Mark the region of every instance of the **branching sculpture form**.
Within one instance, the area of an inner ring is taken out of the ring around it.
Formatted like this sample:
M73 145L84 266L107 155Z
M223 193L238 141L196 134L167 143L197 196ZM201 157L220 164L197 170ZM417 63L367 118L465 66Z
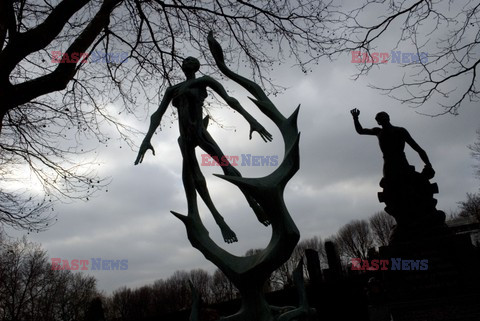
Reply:
M259 178L245 178L236 176L216 175L235 185L257 202L265 212L272 227L272 236L268 246L257 254L245 257L240 257L233 255L216 244L211 238L200 217L196 203L196 192L186 194L190 204L196 205L190 206L188 215L183 215L172 211L185 225L189 239L192 245L203 253L205 257L219 267L238 289L242 299L242 304L240 312L222 319L226 321L258 321L289 320L294 317L308 313L308 308L304 305L296 310L296 314L289 310L288 315L273 316L272 308L268 305L264 297L263 288L271 273L287 261L294 249L299 239L299 232L284 203L283 192L287 183L299 168L299 133L297 127L298 107L289 118L285 118L277 109L259 86L253 82L229 70L225 64L222 49L210 32L208 39L210 49L220 70L227 76L235 81L249 91L254 98L250 98L265 115L269 117L279 129L283 138L285 146L285 155L281 164L274 172L267 176ZM195 168L186 168L183 174L189 176L193 183L198 172Z

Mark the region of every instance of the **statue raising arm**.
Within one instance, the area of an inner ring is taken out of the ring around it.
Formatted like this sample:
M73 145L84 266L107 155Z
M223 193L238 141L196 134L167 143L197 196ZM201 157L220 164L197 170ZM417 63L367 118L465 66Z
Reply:
M363 135L377 135L375 128L371 129L367 129L363 128L359 121L360 110L356 108L355 108L350 111L352 115L354 121L354 125L356 130L358 134Z

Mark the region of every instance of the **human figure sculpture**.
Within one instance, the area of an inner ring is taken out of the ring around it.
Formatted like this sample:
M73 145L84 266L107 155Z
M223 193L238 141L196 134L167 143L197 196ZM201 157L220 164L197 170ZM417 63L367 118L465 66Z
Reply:
M433 178L434 172L431 164L426 153L413 139L405 128L394 126L390 123L389 115L385 112L380 112L376 115L375 119L382 128L376 127L369 129L363 128L359 121L360 110L356 109L350 110L354 120L355 129L359 135L374 135L378 137L380 148L383 154L384 162L383 175L387 178L400 176L406 171L410 171L410 166L406 158L404 151L405 144L407 144L418 153L420 157L425 164L425 168L429 173L429 178Z
M149 129L141 145L134 165L142 162L146 152L151 149L154 156L156 154L151 143L151 139L170 103L177 108L178 114L180 136L178 140L183 159L182 179L186 193L189 212L196 210L196 199L195 195L197 191L211 212L222 233L225 242L229 243L238 241L236 235L227 224L214 205L209 194L205 179L201 171L195 155L195 148L198 146L215 159L223 160L224 155L219 146L207 131L208 117L202 120L203 104L207 94L207 87L212 89L232 108L241 114L250 124L250 140L254 131L258 132L263 140L267 142L272 140L272 135L245 110L236 99L228 95L225 89L220 83L209 76L196 77L196 73L200 67L200 63L195 57L186 57L182 64L182 70L186 76L186 80L176 85L168 87L157 111L152 114ZM243 191L247 201L261 223L268 226L269 221L264 211L254 199ZM240 172L229 163L227 164L222 163L221 167L226 175L240 177Z
M241 107L238 101L228 96L221 85L208 76L195 78L195 73L199 67L198 59L186 58L182 67L188 80L168 89L159 108L152 116L150 127L140 149L136 162L140 163L148 150L153 148L150 142L153 133L170 101L178 108L180 135L179 142L183 158L182 178L184 183L188 206L188 213L184 214L174 211L169 211L184 224L187 236L192 246L197 249L209 260L221 270L238 290L241 301L239 309L236 313L219 319L226 321L290 321L309 316L314 312L308 306L302 291L300 307L278 314L267 301L264 294L265 285L271 277L272 273L288 261L300 238L300 233L287 208L283 196L287 184L300 167L299 150L300 135L297 124L299 107L287 118L281 113L259 85L229 69L225 62L222 48L210 32L206 39L212 55L219 70L227 77L235 82L249 92L249 98L256 106L279 130L279 137L284 141L284 157L278 167L271 173L263 177L242 178L239 172L230 165L222 167L226 175L216 175L240 189L260 221L271 226L271 238L266 247L251 255L239 256L224 249L213 240L203 222L196 201L198 192L210 208L227 242L236 241L236 236L228 227L209 199L207 188L194 154L195 147L199 146L215 158L222 159L223 154L206 129L206 120L202 120L202 106L208 87L217 93L233 108L245 117L251 127L250 135L256 130L265 141L271 141L271 135ZM198 300L194 299L191 321L198 321ZM300 287L302 282L296 282Z
M384 190L379 193L379 200L386 203L385 211L396 218L397 226L403 227L420 226L444 223L444 213L435 209L436 201L432 195L439 192L436 184L430 184L429 179L433 178L435 174L426 152L418 145L405 128L394 126L390 123L389 115L385 112L380 112L376 115L375 119L380 126L369 129L363 128L359 121L360 111L355 108L350 111L353 117L355 129L359 135L372 135L377 136L384 160L383 175L380 185ZM414 167L409 164L405 155L404 150L406 144L416 151L425 165L421 173L416 172Z

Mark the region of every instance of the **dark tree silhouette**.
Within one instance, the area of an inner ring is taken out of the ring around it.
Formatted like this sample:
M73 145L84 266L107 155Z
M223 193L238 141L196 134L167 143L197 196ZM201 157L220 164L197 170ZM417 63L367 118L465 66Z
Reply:
M467 199L464 201L458 202L460 212L457 214L462 217L470 217L468 216L476 217L479 221L480 219L480 194L476 193L467 193Z
M106 321L104 312L102 299L100 297L96 297L91 301L88 309L86 315L86 321Z
M131 304L133 296L131 288L123 287L118 289L114 291L108 301L108 310L109 318L114 319L124 320L128 320L134 317L133 310Z
M203 302L207 304L215 302L219 302L216 290L220 289L214 285L212 276L207 272L201 269L195 269L188 272L184 271L175 271L173 275L166 279L157 280L153 284L134 289L123 287L116 290L107 298L105 307L107 320L133 320L153 318L185 309L190 309L192 305L192 295L189 283L193 284Z
M39 245L29 242L25 237L19 240L12 240L5 238L0 232L0 320L30 320L34 321L53 320L84 320L92 299L98 296L95 279L91 276L75 273L69 270L53 270L47 258L46 252Z
M368 250L373 247L374 243L372 234L368 222L365 220L354 220L343 226L338 232L335 241L341 255L351 258L355 258L368 259Z
M233 284L220 269L216 269L212 277L212 288L213 302L222 302L232 300L238 297L238 291Z
M207 304L212 303L213 301L212 280L212 276L206 271L202 269L192 269L189 274L189 280L200 296L202 301Z
M476 168L476 175L480 180L480 129L478 129L477 132L477 137L476 141L472 144L468 145L469 150L470 148L472 158L474 158L477 162L478 163L473 166Z
M395 219L390 215L383 211L376 213L369 218L370 227L375 241L378 246L385 246L389 245L390 234L395 224Z

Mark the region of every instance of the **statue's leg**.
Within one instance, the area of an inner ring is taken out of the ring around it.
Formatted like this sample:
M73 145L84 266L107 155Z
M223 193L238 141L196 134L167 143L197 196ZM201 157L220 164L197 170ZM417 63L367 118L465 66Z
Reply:
M224 155L220 148L214 140L206 130L203 131L203 136L199 138L199 147L203 149L207 153L211 156L216 156L220 161ZM261 223L267 227L270 223L268 217L256 200L246 191L241 189L248 203ZM226 166L221 165L221 167L225 175L241 177L241 173L234 167L228 161Z
M193 192L196 196L195 188L196 189L212 214L216 223L220 229L225 242L230 243L238 241L235 233L232 231L214 205L209 193L204 175L201 171L194 152L194 145L190 146L179 137L178 142L182 151L182 155L184 160L184 174L185 174L185 167L188 166L190 177L193 181L193 185L194 187ZM185 163L185 160L188 160L188 164Z
M183 161L182 162L182 180L186 195L189 214L197 213L197 207L196 192L195 187L194 176L192 172L192 161L196 161L195 154L188 151L187 145L182 142L181 138L179 138L178 142L180 146Z

